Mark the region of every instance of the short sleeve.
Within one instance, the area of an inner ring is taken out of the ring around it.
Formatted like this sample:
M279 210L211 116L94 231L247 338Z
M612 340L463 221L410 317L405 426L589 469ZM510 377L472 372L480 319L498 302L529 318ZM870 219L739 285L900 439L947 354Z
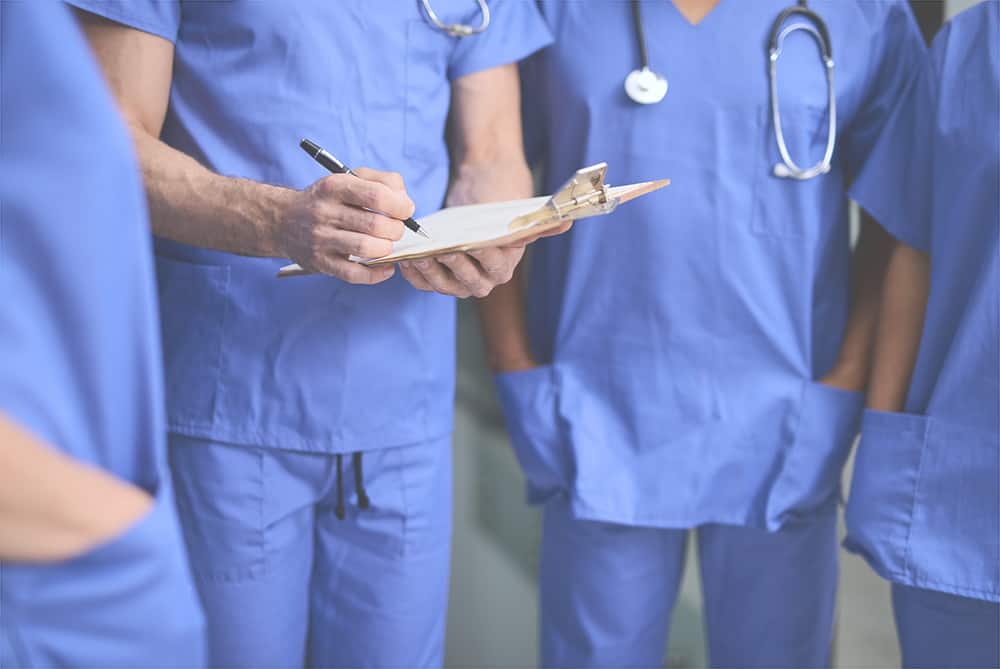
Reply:
M448 73L449 79L454 80L466 75L519 61L551 43L552 38L534 0L494 0L489 3L491 18L489 26L483 33L458 39L458 43L452 54Z
M872 24L869 41L873 46L869 59L869 70L858 110L850 124L846 127L838 146L850 183L856 183L878 138L908 93L918 76L926 59L926 45L907 3L899 0L891 2L861 3Z
M181 0L64 0L67 4L79 9L107 19L163 38L176 44L181 22L182 8Z
M934 140L938 102L938 63L933 58L924 58L914 82L900 96L880 133L876 137L850 190L850 195L894 237L907 244L925 252L929 252L934 186Z

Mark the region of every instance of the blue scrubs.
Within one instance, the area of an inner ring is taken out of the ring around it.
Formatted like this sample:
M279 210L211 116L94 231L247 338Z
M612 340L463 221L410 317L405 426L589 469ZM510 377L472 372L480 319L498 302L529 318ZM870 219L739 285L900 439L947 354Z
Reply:
M872 204L887 229L903 242L931 254L931 282L920 347L904 413L865 412L847 514L848 548L863 555L878 573L893 583L893 598L905 666L1000 666L1000 430L998 378L1000 367L1000 263L998 186L1000 177L1000 2L984 2L951 21L936 38L927 70L894 124L895 131L880 140L874 171L905 163L908 169L881 177L882 189L871 189Z
M459 40L431 27L418 0L304 0L296 2L176 2L73 0L80 7L174 43L173 81L162 140L219 173L302 189L326 173L298 149L299 137L311 137L350 164L401 172L420 216L442 207L450 172L444 133L452 82L468 74L517 61L551 41L533 2L492 0L492 23L484 34ZM365 453L365 463L379 463L383 449L399 449L389 461L408 462L407 449L416 446L426 451L420 461L444 467L451 430L455 367L455 302L449 297L417 291L399 275L377 286L354 286L323 275L280 281L273 277L285 260L249 258L201 249L159 239L156 248L165 354L168 418L176 464L196 457L227 458L229 443L253 450L262 463L294 450L299 456ZM241 481L176 468L184 524L209 616L212 663L300 663L304 646L278 658L265 647L269 628L291 623L303 630L308 619L324 623L310 633L332 654L309 658L315 664L393 664L398 657L427 657L427 664L440 664L440 650L421 656L423 640L384 632L381 623L416 615L409 596L394 597L380 561L387 560L400 572L410 569L411 553L392 542L377 542L358 554L372 559L333 564L318 548L313 563L317 579L339 570L355 570L332 598L313 598L312 605L327 609L311 613L307 598L286 609L266 607L283 596L282 585L294 566L274 561L261 570L234 570L223 588L204 576L240 563L243 548L236 536L261 530L261 514L252 497L218 517L206 498L231 496ZM349 523L327 522L336 509L312 480L261 475L262 503L291 513L293 502L316 506L315 533L353 541ZM431 480L448 487L447 470L418 465L390 475L408 490L425 490ZM475 0L432 0L433 9L444 22L480 23ZM407 519L405 531L427 538L449 522L450 508L433 504L431 520ZM335 614L341 603L361 598L367 586L386 593L346 618ZM430 621L444 620L443 590L419 611ZM448 570L445 550L426 577L443 588ZM273 593L249 608L240 591L251 587ZM352 481L361 471L350 454L342 462L343 477ZM381 463L364 468L366 484L378 479ZM345 492L334 470L326 484ZM408 500L416 509L429 506L430 498ZM226 541L202 541L209 528ZM384 501L371 494L372 518ZM190 457L192 447L218 451ZM313 491L302 500L300 486Z
M151 247L145 201L130 141L91 55L68 10L53 2L4 2L0 4L0 77L4 88L0 122L3 129L3 158L0 176L0 411L55 449L147 490L156 500L151 511L123 533L71 559L51 564L0 562L0 667L198 667L205 662L204 621L193 585L174 508L165 455L165 425Z
M579 166L607 160L612 184L671 177L670 188L631 203L600 222L581 221L567 234L535 244L527 296L531 344L543 367L498 378L515 449L525 468L533 501L564 499L545 519L587 533L585 522L612 524L616 551L588 550L545 531L542 580L551 582L564 559L580 565L572 592L549 600L543 585L543 661L549 666L653 665L662 661L662 634L640 643L632 635L663 622L629 607L648 587L629 573L655 571L662 581L676 582L680 549L631 549L654 529L670 532L696 527L725 544L733 560L712 561L706 581L720 581L760 619L800 629L808 644L786 644L747 621L709 615L710 636L728 636L727 651L712 647L712 664L803 666L824 664L829 646L836 566L835 514L841 469L858 422L862 397L815 382L832 367L841 343L848 311L848 195L861 185L870 150L926 55L922 40L905 2L810 1L829 29L836 68L838 141L830 173L805 182L778 178L770 171L780 159L769 109L766 47L769 30L789 0L720 3L695 27L670 2L645 2L643 12L650 62L670 80L668 96L658 105L640 106L625 97L623 79L638 63L630 4L545 2L541 6L557 43L532 59L525 72L526 131L530 150L545 163L545 188L554 188ZM811 165L823 155L827 132L827 85L815 41L800 30L787 38L777 70L784 133L797 162ZM787 567L771 588L752 588L738 572L766 573L775 561ZM741 550L748 529L773 531L766 550ZM567 618L581 631L566 637Z

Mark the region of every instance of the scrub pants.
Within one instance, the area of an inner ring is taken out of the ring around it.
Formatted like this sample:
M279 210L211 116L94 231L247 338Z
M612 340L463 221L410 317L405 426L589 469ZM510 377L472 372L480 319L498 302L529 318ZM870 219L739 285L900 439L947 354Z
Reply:
M367 509L359 508L356 481L357 462L349 455L343 456L340 477L336 455L230 445L171 435L170 456L183 530L208 623L209 665L215 667L433 667L442 666L448 587L451 526L451 436L419 444L363 453L363 485L371 502ZM337 519L338 491L342 495L345 518Z
M669 621L683 572L688 530L630 526L574 519L563 496L549 501L544 510L541 568L541 625L542 663L544 667L644 668L663 667ZM836 512L831 510L773 533L739 526L705 525L696 529L704 595L709 657L712 667L808 668L828 666L831 645L838 567Z
M948 668L993 669L1000 667L1000 603L958 596L936 591L923 589L892 583L893 607L901 650L903 668Z

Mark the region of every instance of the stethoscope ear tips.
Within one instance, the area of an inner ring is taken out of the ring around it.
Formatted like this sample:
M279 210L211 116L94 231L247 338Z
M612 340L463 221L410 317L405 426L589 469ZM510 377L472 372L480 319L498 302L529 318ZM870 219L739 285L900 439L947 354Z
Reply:
M631 100L639 104L654 104L663 100L668 90L668 82L664 77L646 66L629 73L624 83L625 92Z

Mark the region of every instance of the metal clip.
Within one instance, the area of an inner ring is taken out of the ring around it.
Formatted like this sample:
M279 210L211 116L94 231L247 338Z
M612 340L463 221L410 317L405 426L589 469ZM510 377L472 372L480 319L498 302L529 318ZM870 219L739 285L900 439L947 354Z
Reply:
M618 205L618 200L610 196L608 187L604 182L607 169L607 163L599 163L579 170L547 201L546 206L553 210L560 220L576 219L611 212Z

